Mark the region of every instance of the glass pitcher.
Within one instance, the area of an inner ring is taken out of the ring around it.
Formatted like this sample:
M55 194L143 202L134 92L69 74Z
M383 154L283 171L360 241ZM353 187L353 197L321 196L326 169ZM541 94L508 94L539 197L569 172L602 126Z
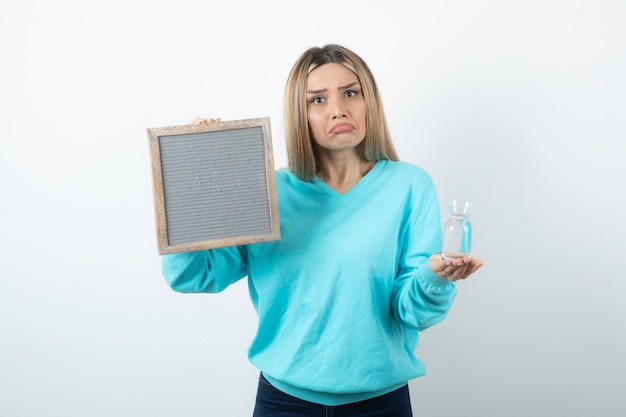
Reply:
M469 221L469 213L473 203L463 200L453 200L448 202L448 206L450 217L444 226L443 235L443 240L442 257L445 259L457 259L471 254L472 232L472 227Z

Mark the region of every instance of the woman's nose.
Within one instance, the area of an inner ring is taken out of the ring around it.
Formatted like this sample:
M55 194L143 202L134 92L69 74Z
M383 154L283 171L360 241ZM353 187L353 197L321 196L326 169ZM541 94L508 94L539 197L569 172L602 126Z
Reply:
M333 114L333 119L345 117L346 113L343 105L340 100L335 100L332 108Z

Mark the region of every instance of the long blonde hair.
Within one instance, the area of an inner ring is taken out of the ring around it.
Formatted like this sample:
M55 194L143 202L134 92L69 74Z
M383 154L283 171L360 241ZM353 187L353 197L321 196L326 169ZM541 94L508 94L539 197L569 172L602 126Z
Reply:
M357 77L361 85L363 94L366 104L366 120L367 128L365 138L359 147L362 157L368 161L374 161L385 159L399 161L388 130L381 98L374 77L365 61L352 51L342 46L334 44L329 44L322 47L312 47L305 51L296 62L289 73L284 92L284 125L289 169L298 177L305 181L311 181L317 172L318 166L318 158L312 143L308 122L306 98L306 84L307 78L311 71L322 65L329 63L340 63L353 72Z

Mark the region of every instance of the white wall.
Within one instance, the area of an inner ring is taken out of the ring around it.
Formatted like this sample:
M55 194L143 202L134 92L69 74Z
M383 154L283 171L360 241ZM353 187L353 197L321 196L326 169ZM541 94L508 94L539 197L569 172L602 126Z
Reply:
M460 284L460 294L447 320L424 333L418 353L427 363L429 375L411 383L414 408L419 416L622 416L626 411L622 397L626 342L626 235L623 143L626 138L626 5L622 0L462 1L223 1L3 1L0 5L0 376L0 416L246 416L252 411L258 373L246 360L246 350L256 325L243 281L218 295L180 295L170 290L162 279L156 245L146 128L185 123L195 115L231 119L271 116L277 166L285 163L281 123L282 89L290 65L307 47L336 41L352 48L369 62L381 87L392 133L403 158L426 168L434 177L442 200L465 197L474 201L475 253L486 265L471 281Z

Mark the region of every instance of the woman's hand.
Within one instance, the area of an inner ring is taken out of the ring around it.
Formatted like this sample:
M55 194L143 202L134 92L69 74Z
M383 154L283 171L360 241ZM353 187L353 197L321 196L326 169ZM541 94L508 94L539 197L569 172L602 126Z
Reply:
M482 267L483 263L480 259L473 258L470 256L466 256L462 258L454 259L446 259L442 258L441 254L437 253L432 255L429 260L429 265L432 271L441 277L451 281L456 281L465 279Z
M195 118L191 120L188 124L207 124L216 122L220 122L222 120L219 118L205 118L195 117Z

